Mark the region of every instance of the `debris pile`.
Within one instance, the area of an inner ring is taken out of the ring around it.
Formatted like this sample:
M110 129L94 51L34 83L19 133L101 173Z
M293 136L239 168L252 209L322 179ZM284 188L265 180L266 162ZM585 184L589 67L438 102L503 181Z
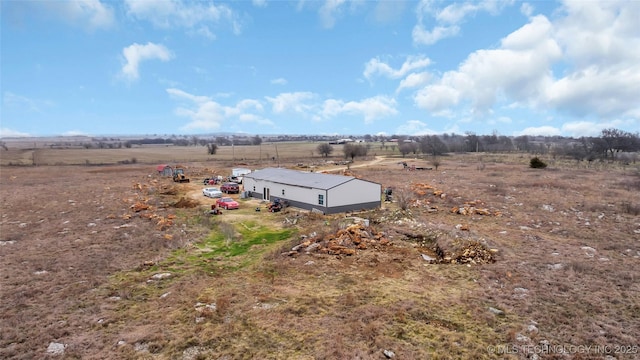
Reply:
M377 232L373 229L362 224L353 224L344 229L341 229L336 232L321 236L316 235L305 238L303 242L293 247L286 255L293 256L299 253L323 253L333 255L355 255L357 250L374 249L379 249L391 245L390 241L386 238L384 233Z
M151 188L146 184L134 183L133 186L134 191L138 192L136 198L124 198L121 200L125 203L130 204L129 209L135 214L127 213L120 216L121 220L129 220L135 216L155 222L156 226L159 231L164 231L172 226L176 217L174 214L168 214L164 216L158 214L156 207L149 204L150 198L146 196ZM164 234L165 239L169 240L173 237L168 234ZM156 184L157 180L149 180L152 185ZM112 214L106 217L109 218L116 218L116 216ZM182 201L188 203L189 201L183 198L178 202Z
M488 208L480 207L484 205L482 201L478 200L474 200L466 202L461 206L452 207L451 212L453 213L463 215L472 215L495 216L500 216L503 214L498 211L491 212Z
M424 196L428 193L430 193L434 196L442 198L446 198L446 192L445 194L443 190L438 189L432 185L425 183L412 183L411 186L412 191L418 195Z
M495 262L495 253L497 253L497 249L488 249L476 240L465 245L461 248L454 252L449 254L445 253L441 260L442 263L461 264L486 264Z

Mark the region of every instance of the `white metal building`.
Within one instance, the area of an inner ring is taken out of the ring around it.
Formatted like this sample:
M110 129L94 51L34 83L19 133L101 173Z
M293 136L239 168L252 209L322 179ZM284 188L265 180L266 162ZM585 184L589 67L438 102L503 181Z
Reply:
M299 171L281 168L266 168L251 173L244 176L244 189L252 197L267 200L278 198L288 201L291 206L309 210L315 209L327 214L381 207L381 184L348 176Z

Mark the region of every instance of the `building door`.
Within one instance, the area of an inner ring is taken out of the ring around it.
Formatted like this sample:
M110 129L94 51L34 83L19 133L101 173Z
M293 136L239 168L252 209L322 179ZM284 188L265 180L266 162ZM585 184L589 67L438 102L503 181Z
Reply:
M264 188L263 189L263 200L270 200L270 189L266 187Z

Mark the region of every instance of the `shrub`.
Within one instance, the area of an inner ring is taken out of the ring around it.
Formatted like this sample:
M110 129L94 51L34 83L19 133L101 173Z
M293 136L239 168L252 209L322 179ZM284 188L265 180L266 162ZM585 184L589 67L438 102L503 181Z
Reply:
M548 165L537 157L535 157L530 160L530 167L533 168L546 168L547 166Z

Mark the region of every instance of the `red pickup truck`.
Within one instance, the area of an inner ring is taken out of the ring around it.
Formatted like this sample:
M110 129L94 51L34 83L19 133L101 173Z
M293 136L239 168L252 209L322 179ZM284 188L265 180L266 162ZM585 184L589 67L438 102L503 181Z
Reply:
M234 182L225 182L227 183L223 183L220 187L220 191L221 191L228 194L231 193L239 193L240 189L238 184Z

